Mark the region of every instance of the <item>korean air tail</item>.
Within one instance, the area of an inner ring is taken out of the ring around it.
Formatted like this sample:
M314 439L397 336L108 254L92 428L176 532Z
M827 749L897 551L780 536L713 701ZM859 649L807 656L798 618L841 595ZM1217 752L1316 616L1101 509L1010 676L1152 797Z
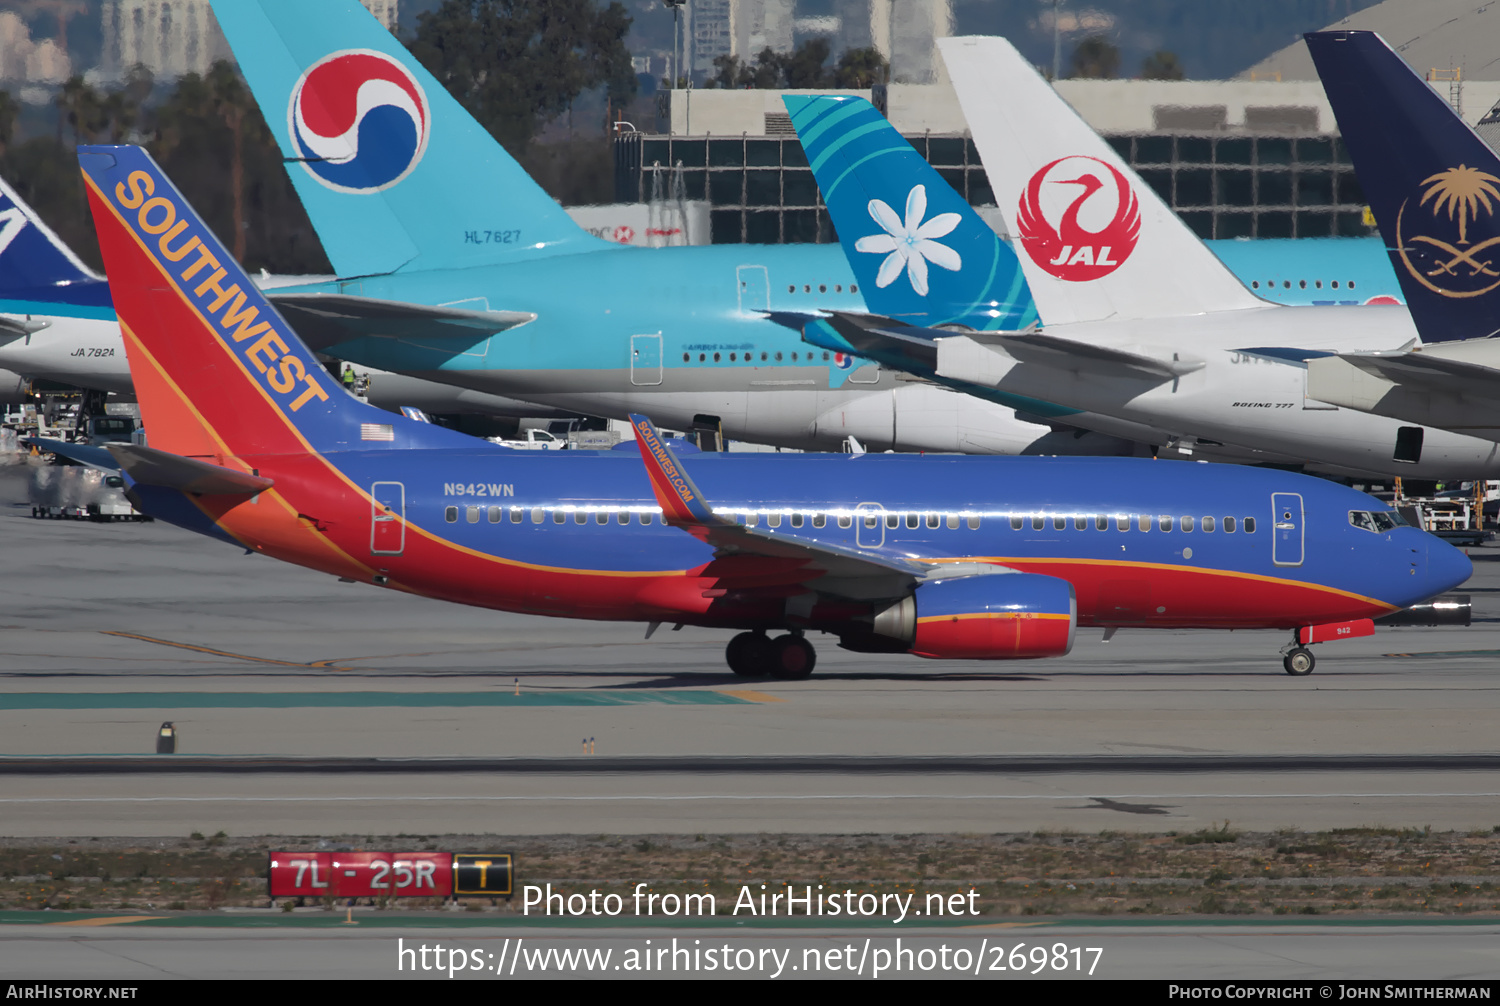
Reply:
M344 276L384 274L401 269L462 268L538 256L616 247L582 230L369 12L355 0L213 0L216 17L288 162L287 169L335 271Z
M1207 249L1204 244L1055 91L1008 41L998 38L964 37L941 39L938 43L1006 224L1022 250L1018 255L1044 325L1111 319L1144 319L1266 306Z
M1456 340L1496 335L1500 325L1500 158L1406 62L1372 31L1338 31L1307 34L1305 38L1411 312L1425 342Z
M860 97L789 95L783 98L868 306L877 313L924 327L955 323L982 330L1019 329L1037 322L1036 311L1015 254L870 103Z
M145 151L133 146L79 146L86 188L143 417L154 451L242 470L251 464L229 460L257 455L300 455L410 447L474 447L476 440L430 424L415 422L365 404L345 392L271 306Z
M71 249L46 225L4 180L0 178L0 312L50 314L111 318L111 304L107 283L78 259Z

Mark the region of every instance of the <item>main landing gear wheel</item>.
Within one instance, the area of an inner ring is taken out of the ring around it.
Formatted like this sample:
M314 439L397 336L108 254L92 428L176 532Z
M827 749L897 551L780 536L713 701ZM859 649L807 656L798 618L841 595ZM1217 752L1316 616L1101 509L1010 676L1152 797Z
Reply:
M1295 676L1305 676L1311 674L1315 666L1315 658L1311 651L1304 647L1298 646L1287 652L1283 662L1286 673Z
M772 651L768 669L772 677L781 680L805 679L811 675L816 662L816 652L812 645L799 635L786 634L771 642Z
M734 636L726 647L726 661L730 669L737 677L766 677L771 671L773 643L763 632L751 632L747 631Z

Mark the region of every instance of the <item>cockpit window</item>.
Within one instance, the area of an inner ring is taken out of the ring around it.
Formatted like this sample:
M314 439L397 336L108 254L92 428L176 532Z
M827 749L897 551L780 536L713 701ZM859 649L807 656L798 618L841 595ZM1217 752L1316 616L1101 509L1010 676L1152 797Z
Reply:
M1350 511L1349 515L1350 523L1355 527L1375 533L1383 533L1408 523L1405 519L1397 510L1376 512Z

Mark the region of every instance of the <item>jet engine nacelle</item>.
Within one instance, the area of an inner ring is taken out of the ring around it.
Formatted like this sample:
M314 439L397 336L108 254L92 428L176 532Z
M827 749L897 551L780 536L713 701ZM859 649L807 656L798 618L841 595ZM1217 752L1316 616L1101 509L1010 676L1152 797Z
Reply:
M912 654L937 659L1020 659L1066 655L1072 648L1077 619L1076 599L1070 582L1041 574L1014 573L964 576L925 582L911 596L879 612L872 628L877 635L908 643Z

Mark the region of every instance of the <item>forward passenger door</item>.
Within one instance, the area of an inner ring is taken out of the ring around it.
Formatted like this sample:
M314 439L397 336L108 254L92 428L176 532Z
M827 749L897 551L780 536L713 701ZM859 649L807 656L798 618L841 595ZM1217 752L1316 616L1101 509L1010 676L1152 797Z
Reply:
M1304 557L1305 518L1301 494L1285 493L1276 493L1272 495L1273 509L1273 564L1279 566L1301 566Z

